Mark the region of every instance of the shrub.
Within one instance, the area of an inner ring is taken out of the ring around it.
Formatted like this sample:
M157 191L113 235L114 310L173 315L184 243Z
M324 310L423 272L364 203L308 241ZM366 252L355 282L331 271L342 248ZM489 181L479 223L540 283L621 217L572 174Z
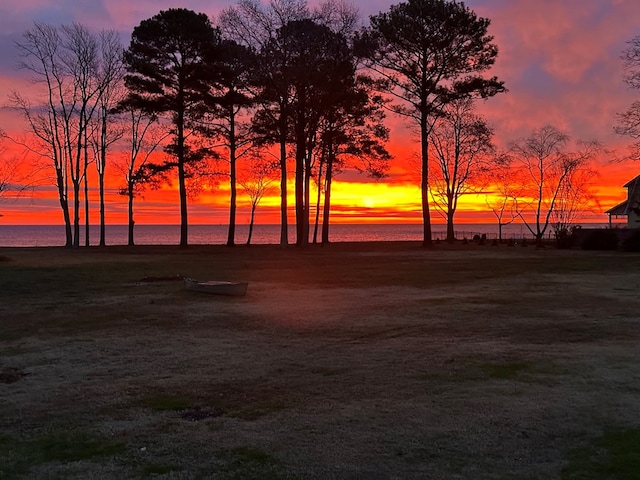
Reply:
M615 230L609 229L598 229L600 230L595 230L587 235L584 239L582 245L582 249L587 250L616 250L618 246L618 236Z
M556 247L560 249L567 249L572 247L575 243L578 237L581 226L575 225L570 227L564 226L554 228L554 231L556 239Z

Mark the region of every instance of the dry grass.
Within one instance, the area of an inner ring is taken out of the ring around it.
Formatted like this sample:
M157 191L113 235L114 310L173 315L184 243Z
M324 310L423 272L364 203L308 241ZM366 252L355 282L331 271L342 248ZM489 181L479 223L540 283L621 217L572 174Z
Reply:
M413 243L332 245L324 248L226 247L110 247L106 249L0 249L0 319L0 381L0 439L0 478L267 478L324 479L451 478L474 479L623 478L637 460L617 444L608 450L601 445L616 431L637 438L640 427L639 299L640 256L629 254L483 246L420 248ZM174 276L251 281L245 298L219 298L184 292L181 283L169 280ZM146 277L167 278L165 282L139 282Z

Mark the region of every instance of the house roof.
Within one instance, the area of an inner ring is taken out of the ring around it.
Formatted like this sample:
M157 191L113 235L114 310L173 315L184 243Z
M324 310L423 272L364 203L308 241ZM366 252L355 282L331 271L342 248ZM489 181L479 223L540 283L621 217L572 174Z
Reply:
M628 215L632 211L637 214L640 214L640 174L626 183L623 187L628 190L627 196L628 196L627 200L619 204L604 212L606 214L613 216L619 216Z
M638 182L640 179L640 175L637 176L629 181L625 184L622 186L625 188L629 188L635 186L636 182Z
M628 207L629 201L625 201L621 203L604 212L605 213L609 215L627 215L628 213Z

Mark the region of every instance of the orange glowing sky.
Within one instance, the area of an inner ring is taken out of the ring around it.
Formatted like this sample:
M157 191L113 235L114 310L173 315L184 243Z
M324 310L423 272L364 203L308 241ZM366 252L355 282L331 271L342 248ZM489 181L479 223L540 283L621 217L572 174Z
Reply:
M467 0L466 4L480 15L492 19L490 30L500 50L497 63L491 73L504 80L509 92L479 104L481 111L495 128L497 144L502 147L546 124L552 124L566 131L575 139L597 139L618 156L623 156L630 140L613 134L617 113L624 111L640 94L629 90L624 83L620 56L628 40L640 34L640 1L630 0ZM165 8L184 7L214 16L223 8L234 3L229 0L187 0L177 3L160 0L96 0L89 2L70 0L27 0L17 3L3 2L0 6L0 96L0 128L17 136L23 124L7 106L10 91L32 88L23 72L17 70L14 44L34 21L63 25L76 21L95 29L114 28L121 32L125 45L134 26ZM390 116L391 138L389 149L395 157L387 178L377 182L350 171L336 178L332 198L332 221L345 223L378 222L412 223L421 221L420 194L413 164L418 148L416 138L404 120ZM33 194L14 199L5 196L0 203L0 224L59 224L62 219L53 186L41 185ZM613 162L603 156L596 166L601 175L594 180L600 208L584 220L604 223L607 217L601 212L624 200L626 193L621 186L640 172L640 166L631 162ZM179 223L178 198L175 189L168 186L137 199L136 222L144 224ZM228 188L221 184L214 192L207 192L192 200L190 206L190 223L227 223ZM459 223L491 222L494 218L487 210L483 197L469 196L462 199L456 218ZM107 223L122 224L128 220L125 199L115 194L119 179L111 171L107 204ZM257 214L258 223L278 223L279 205L277 195L263 199ZM364 18L387 8L394 2L389 0L354 1ZM239 199L238 223L247 223L249 219L248 200L241 195ZM93 223L97 222L97 191L91 193ZM431 217L437 222L442 221L435 212Z

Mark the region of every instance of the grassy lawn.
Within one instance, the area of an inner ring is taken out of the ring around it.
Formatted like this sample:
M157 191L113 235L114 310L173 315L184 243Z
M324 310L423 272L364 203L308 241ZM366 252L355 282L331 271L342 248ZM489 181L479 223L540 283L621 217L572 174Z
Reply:
M310 248L196 246L181 250L176 247L40 248L0 248L0 479L208 478L231 479L640 479L640 255L625 253L467 245L423 250L415 243L341 244ZM247 296L238 299L186 292L177 277L250 281Z

